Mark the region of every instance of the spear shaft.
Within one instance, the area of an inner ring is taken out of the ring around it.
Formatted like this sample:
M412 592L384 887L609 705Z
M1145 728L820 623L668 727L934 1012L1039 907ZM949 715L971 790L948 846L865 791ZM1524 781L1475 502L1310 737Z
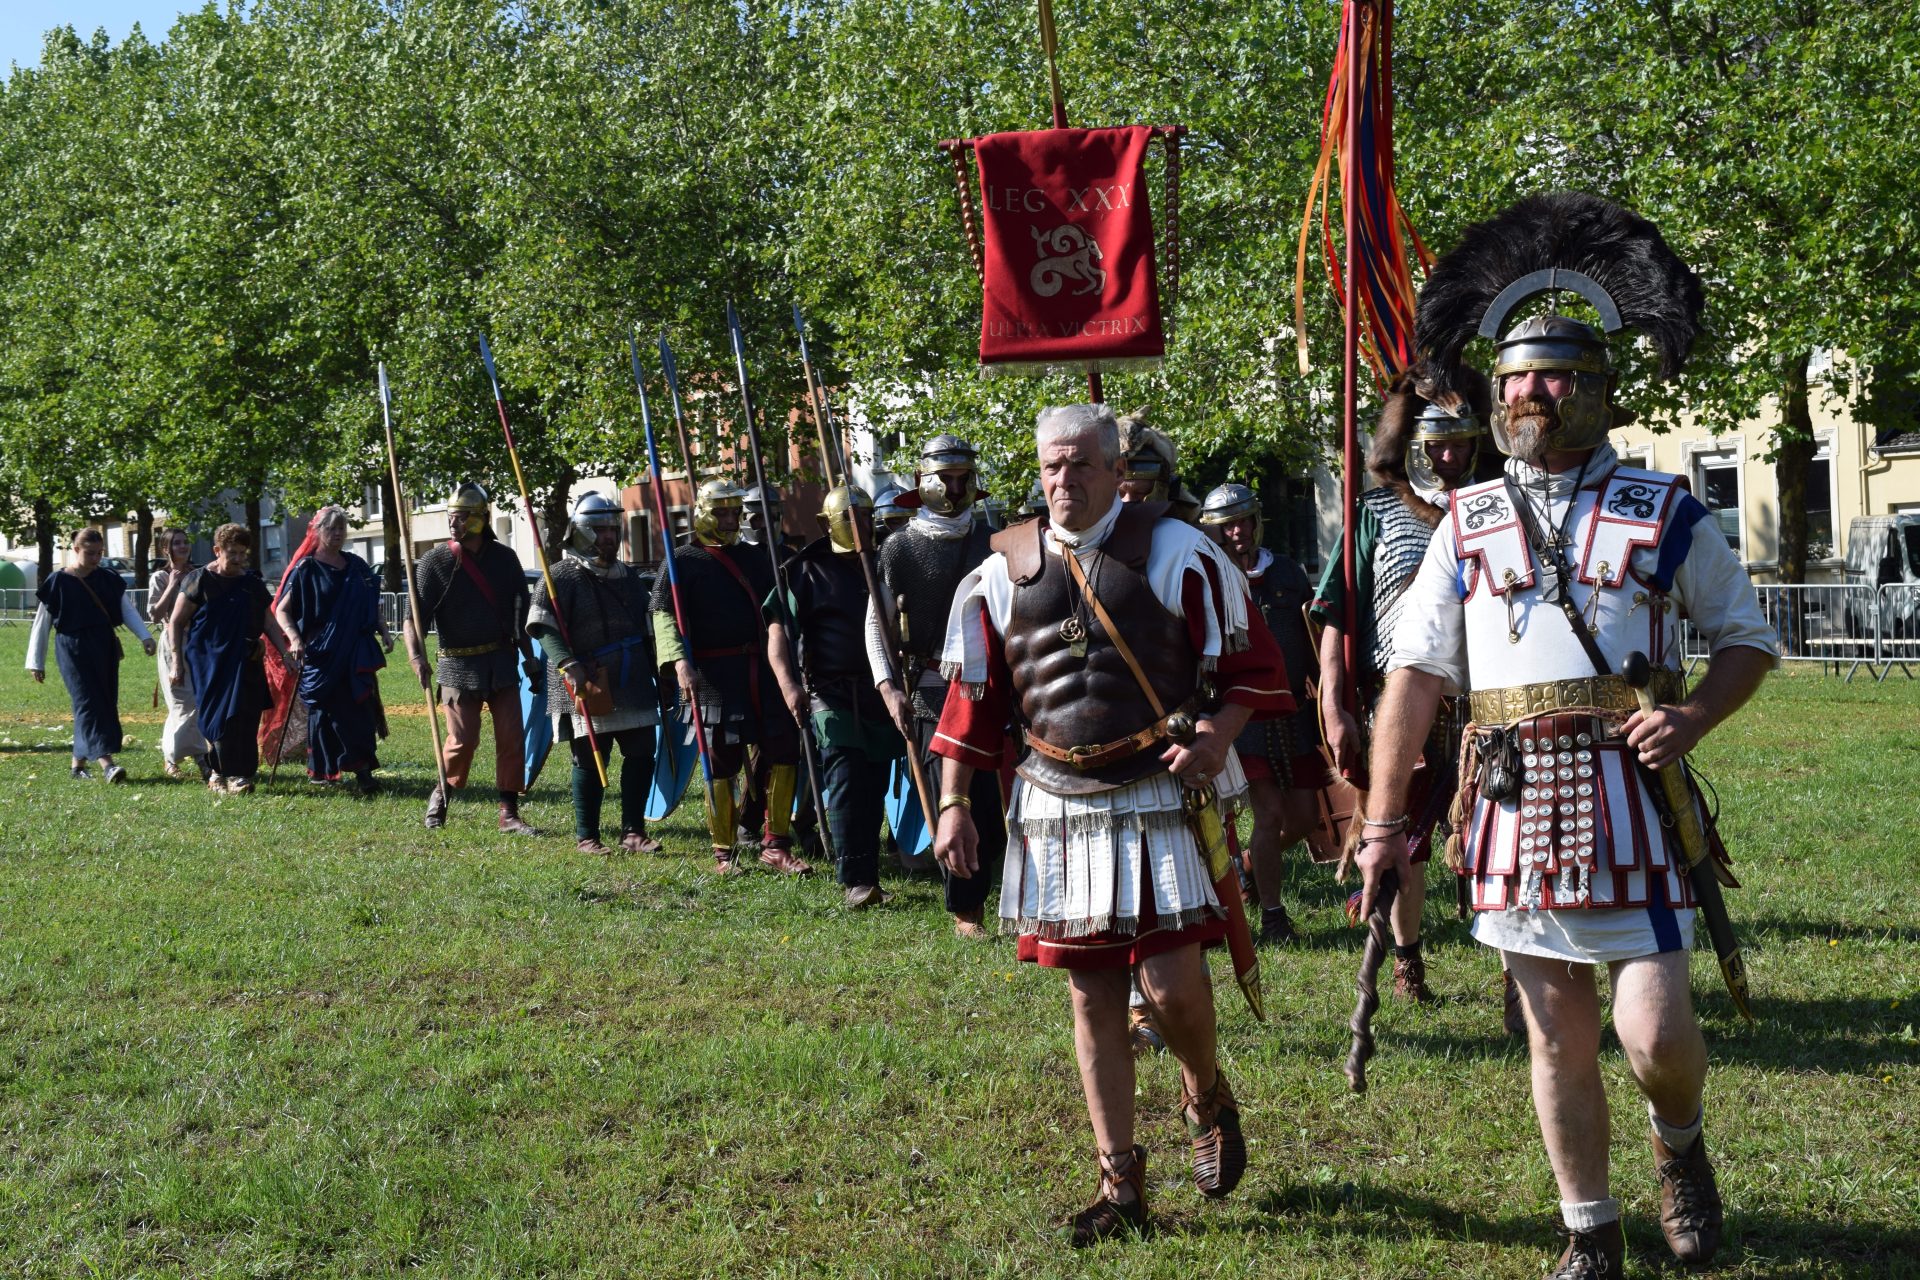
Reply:
M887 682L909 697L900 668L898 621L883 590L871 528L863 528L856 516L852 520L854 542L870 602L883 631L885 671ZM797 303L794 308L796 328L800 332L802 364L815 417L823 438L837 438L825 387L814 376L804 333L804 319ZM918 797L925 825L930 837L937 831L937 816L930 782L916 740L905 741L905 754L910 776ZM843 462L842 478L851 483Z
M568 626L555 592L547 559L498 380L494 360L485 336L480 335L479 346L492 388L499 417L531 535L534 552L562 640L571 652L573 644ZM568 686L575 707L582 718L600 782L603 788L607 785L607 774L591 716L580 694Z
M423 660L426 652L426 639L419 626L420 610L413 561L413 544L409 509L404 498L397 463L397 453L391 420L391 394L384 362L378 362L377 376L395 519L402 544L401 556L408 609L407 626L411 627L417 639ZM443 754L437 702L430 681L423 688L428 711L437 774L442 798L448 795L446 769Z
M667 513L659 451L650 413L636 341L630 332L629 343L633 375L639 396L649 462L651 487L663 541L662 554L675 622L683 636L688 634L686 612L678 580L673 543L673 533ZM713 802L713 768L697 696L689 702L691 722L699 754L707 802L711 813Z
M743 337L737 313L730 299L727 304L727 320L741 394L752 469L764 503L764 510L770 515L771 501L761 453L761 443L746 368ZM789 647L789 655L795 670L801 670L794 622L788 607L786 578L779 556L779 527L768 522L765 545L773 578L777 617ZM820 773L811 724L804 721L795 726L800 736L819 836L830 857L834 856L820 783Z

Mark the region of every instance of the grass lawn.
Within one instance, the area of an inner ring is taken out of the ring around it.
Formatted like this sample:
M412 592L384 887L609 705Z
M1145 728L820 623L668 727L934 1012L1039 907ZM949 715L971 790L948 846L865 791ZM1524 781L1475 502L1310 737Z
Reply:
M1344 891L1302 860L1287 891L1306 944L1264 956L1271 1024L1254 1024L1216 962L1224 1060L1245 1109L1254 1162L1239 1193L1215 1205L1191 1188L1171 1061L1145 1063L1139 1087L1157 1234L1077 1256L1059 1226L1093 1191L1092 1147L1073 1066L1063 980L1014 964L1010 940L968 946L950 936L933 881L896 878L891 907L849 918L830 879L712 878L695 814L665 823L666 856L593 859L574 852L564 768L552 767L525 805L543 840L498 835L487 791L457 803L446 831L423 831L419 812L433 777L419 692L390 677L384 796L362 801L288 776L251 797L221 798L161 778L151 663L132 655L122 673L131 787L70 781L65 690L22 677L25 626L0 626L0 1273L9 1276L1373 1276L1534 1277L1557 1252L1554 1185L1534 1129L1524 1052L1501 1035L1496 963L1453 921L1438 871L1428 914L1436 1008L1383 1008L1370 1095L1349 1097L1339 1071L1359 936L1339 917ZM1750 1030L1733 1015L1709 952L1695 957L1695 988L1713 1055L1707 1123L1730 1213L1719 1277L1920 1275L1920 927L1910 854L1920 777L1920 685L1785 673L1703 750L1745 888L1732 895L1762 1022ZM1644 1114L1616 1045L1602 1060L1614 1109L1615 1191L1626 1203L1632 1272L1665 1272Z

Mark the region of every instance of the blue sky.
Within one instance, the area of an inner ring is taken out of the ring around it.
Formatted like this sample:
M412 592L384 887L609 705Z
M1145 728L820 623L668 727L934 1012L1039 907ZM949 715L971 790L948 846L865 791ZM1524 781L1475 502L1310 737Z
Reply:
M150 41L162 40L182 9L200 9L204 0L0 0L0 76L9 73L13 65L30 66L38 65L45 31L58 26L72 25L84 40L96 29L104 27L113 41L122 40L137 21Z

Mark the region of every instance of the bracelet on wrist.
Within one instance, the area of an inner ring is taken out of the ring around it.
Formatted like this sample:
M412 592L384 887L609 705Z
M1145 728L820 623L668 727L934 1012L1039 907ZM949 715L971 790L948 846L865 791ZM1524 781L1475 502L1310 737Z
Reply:
M1363 819L1362 826L1390 832L1403 831L1409 824L1410 814L1403 814L1395 818L1388 820Z
M971 800L968 795L961 793L952 793L941 796L938 807L938 812L943 813L952 807L960 807L971 808Z

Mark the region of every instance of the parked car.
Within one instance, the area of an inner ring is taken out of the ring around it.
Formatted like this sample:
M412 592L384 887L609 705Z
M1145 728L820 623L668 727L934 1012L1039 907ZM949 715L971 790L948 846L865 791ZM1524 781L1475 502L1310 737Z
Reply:
M1880 633L1883 637L1920 637L1920 512L1906 512L1892 515L1856 517L1849 525L1845 562L1845 580L1849 586L1875 587L1875 595L1860 590L1849 594L1847 626L1853 636L1871 636L1876 628L1873 612L1877 610Z

